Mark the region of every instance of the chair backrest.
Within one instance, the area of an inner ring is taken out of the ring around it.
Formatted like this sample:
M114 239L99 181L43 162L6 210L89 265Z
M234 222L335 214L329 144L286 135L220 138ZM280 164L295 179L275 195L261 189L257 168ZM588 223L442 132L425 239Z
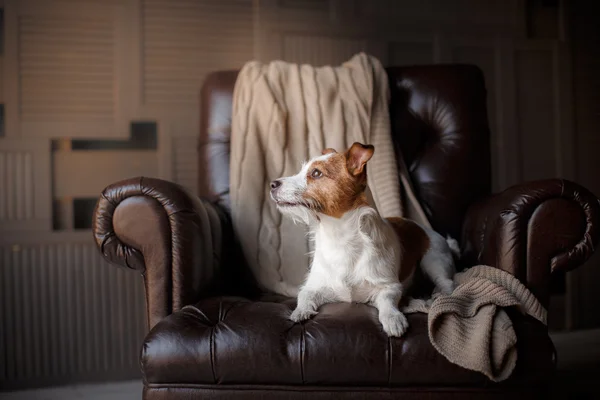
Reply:
M395 152L401 151L408 166L416 192L434 228L442 234L449 234L460 240L461 225L467 209L477 199L490 193L491 178L490 139L486 105L486 91L482 71L475 66L454 64L410 67L392 67L387 69L391 94L390 115ZM229 162L232 102L232 97L237 71L220 71L207 76L201 91L201 117L199 147L199 195L221 203L227 210L229 205Z

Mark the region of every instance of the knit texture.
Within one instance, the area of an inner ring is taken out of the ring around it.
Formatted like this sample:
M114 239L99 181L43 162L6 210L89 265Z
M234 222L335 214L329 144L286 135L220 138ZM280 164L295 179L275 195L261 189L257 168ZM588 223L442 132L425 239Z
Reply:
M233 225L254 275L263 289L294 297L309 268L311 245L306 235L306 227L295 225L289 218L283 218L269 197L269 182L280 177L296 174L305 160L320 155L323 149L330 147L340 151L346 149L355 141L375 145L375 153L368 166L368 184L371 203L383 217L403 216L398 168L392 143L388 105L390 95L386 73L379 60L360 52L340 66L317 67L276 61L265 64L255 61L247 63L238 74L233 96L230 178L231 209ZM404 186L409 203L407 210L417 210L416 215L406 215L426 225L429 224L409 185ZM405 165L400 159L401 173L407 174ZM402 181L409 182L408 175Z
M491 381L501 381L507 379L514 369L517 359L516 336L512 322L503 308L512 306L546 324L547 312L531 292L514 276L497 268L480 265L455 275L456 290L450 295L440 295L429 301L414 299L403 309L405 313L418 312L428 313L428 330L430 341L437 350L451 362L468 369L478 371L486 375Z

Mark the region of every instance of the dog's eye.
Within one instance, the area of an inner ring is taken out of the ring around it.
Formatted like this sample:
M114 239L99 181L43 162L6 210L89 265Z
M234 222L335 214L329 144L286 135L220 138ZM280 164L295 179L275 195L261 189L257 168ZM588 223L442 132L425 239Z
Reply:
M320 170L316 169L314 169L311 173L311 177L314 178L318 178L322 177L322 172Z

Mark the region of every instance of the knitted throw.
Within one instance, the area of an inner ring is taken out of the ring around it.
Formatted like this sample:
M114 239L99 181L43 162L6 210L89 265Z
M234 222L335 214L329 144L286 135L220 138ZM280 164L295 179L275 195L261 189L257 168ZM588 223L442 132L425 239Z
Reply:
M516 365L517 358L516 337L511 320L502 308L514 306L546 325L547 312L531 292L514 276L497 268L480 265L455 275L456 290L449 296L440 295L431 301L414 299L404 308L404 312L428 312L428 330L430 341L437 350L451 362L468 369L478 371L486 375L491 381L501 381L508 378Z
M263 289L294 297L309 268L311 245L306 235L307 227L295 225L289 218L283 218L269 197L269 182L280 177L296 174L304 161L320 154L323 149L330 147L342 152L356 141L375 145L375 153L369 164L368 183L372 204L383 217L406 215L424 224L428 223L411 189L404 164L400 161L402 175L400 179L392 142L388 107L389 91L386 73L379 60L361 52L340 66L317 67L276 61L265 64L254 61L247 63L238 74L233 96L230 178L231 209L233 225L254 275ZM400 180L407 199L406 209L409 213L404 213L401 201ZM416 215L410 215L411 210L417 210Z

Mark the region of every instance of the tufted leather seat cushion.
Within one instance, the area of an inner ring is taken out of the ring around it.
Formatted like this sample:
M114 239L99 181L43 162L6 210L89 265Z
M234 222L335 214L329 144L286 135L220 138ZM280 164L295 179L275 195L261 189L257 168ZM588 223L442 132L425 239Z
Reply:
M317 316L302 324L295 324L287 318L295 305L295 300L271 296L254 301L236 297L223 297L204 300L192 306L187 306L158 323L148 335L143 346L142 367L146 382L150 384L254 384L277 385L310 385L403 386L433 385L440 386L485 386L490 382L482 375L451 364L433 348L428 339L426 315L422 314L407 315L411 326L404 338L390 339L381 330L374 307L361 304L336 303L323 306ZM519 315L513 317L519 340L519 361L513 377L503 384L525 382L529 384L546 381L553 370L552 355L552 344L543 326L531 319Z

